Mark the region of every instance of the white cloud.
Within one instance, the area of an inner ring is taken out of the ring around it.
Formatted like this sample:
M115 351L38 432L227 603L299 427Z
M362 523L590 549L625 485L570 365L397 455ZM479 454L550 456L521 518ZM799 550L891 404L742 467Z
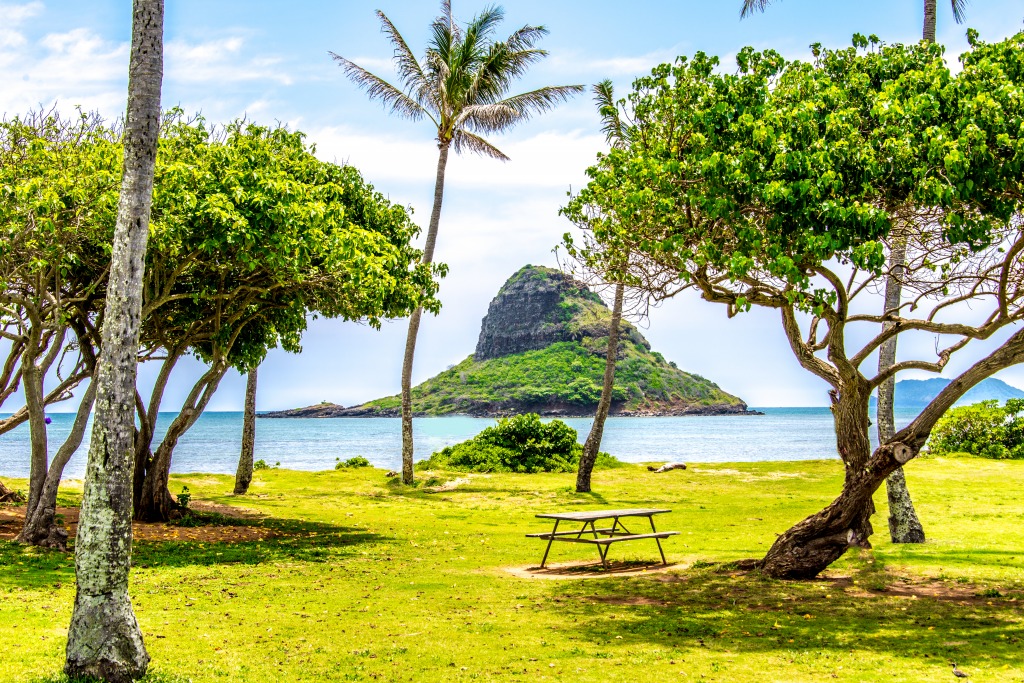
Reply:
M248 58L243 54L247 43L243 37L235 35L197 43L178 40L168 42L166 49L167 80L185 83L216 83L224 85L244 81L265 81L289 86L295 80L283 68L283 59L271 56L263 56Z
M484 187L503 189L546 186L564 189L584 181L584 170L594 162L597 151L604 147L603 136L577 131L540 133L524 138L499 138L493 142L511 159L505 163L471 154L449 157L446 179L451 186ZM431 177L437 161L437 145L425 137L411 139L360 131L345 127L327 127L309 131L309 140L317 145L318 156L326 160L351 163L375 184L384 181L404 183L420 183Z

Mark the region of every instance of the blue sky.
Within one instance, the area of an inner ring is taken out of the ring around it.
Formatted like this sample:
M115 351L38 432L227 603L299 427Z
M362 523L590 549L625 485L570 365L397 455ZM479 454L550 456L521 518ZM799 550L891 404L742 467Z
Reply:
M279 121L307 133L323 159L351 163L392 200L412 207L421 225L429 214L436 150L428 124L392 119L347 81L327 53L332 50L386 77L391 74L389 47L373 11L382 8L419 55L437 4L390 0L332 2L248 0L172 0L167 3L164 106L178 105L218 123L244 115L263 123ZM579 187L603 142L590 96L585 96L492 141L512 158L507 164L468 156L450 160L437 257L451 266L441 291L444 311L421 326L414 381L421 381L470 354L489 301L505 279L525 263L556 265L552 249L569 226L557 213L569 189ZM810 43L844 47L854 32L874 33L887 42L915 42L921 34L922 3L917 0L842 2L779 0L764 14L739 21L739 2L514 1L506 2L505 34L527 23L545 25L551 32L541 45L551 54L521 82L521 88L613 80L621 93L655 64L700 50L721 56L724 68L733 69L732 56L745 45L775 49L792 58L808 56ZM124 112L130 19L127 1L0 2L0 112L9 117L40 105L81 106L114 117ZM776 313L759 310L728 321L722 308L687 294L654 310L644 332L655 347L684 369L700 373L756 406L827 405L825 385L798 367L784 339ZM328 400L349 405L398 391L405 322L386 323L380 332L356 324L322 320L311 323L301 356L273 351L260 371L259 409L285 408ZM966 26L977 28L985 40L998 40L1023 28L1024 4L1019 0L986 1L969 4L967 25L955 25L947 2L939 1L938 36L952 64L966 46ZM233 374L225 379L210 408L231 411L241 407L245 381ZM179 405L200 367L181 368L168 393L168 407ZM454 0L454 14L465 21L484 3ZM1012 369L999 377L1024 387L1024 370ZM905 345L905 354L928 348L931 340ZM143 368L143 385L154 372ZM967 355L946 372L964 366Z

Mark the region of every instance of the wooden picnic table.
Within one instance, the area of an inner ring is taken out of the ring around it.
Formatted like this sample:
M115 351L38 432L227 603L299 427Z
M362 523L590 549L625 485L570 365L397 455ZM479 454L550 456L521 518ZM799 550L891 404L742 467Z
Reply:
M554 526L551 532L527 534L526 536L547 539L548 543L541 564L542 569L545 565L553 541L593 544L597 546L603 566L607 567L606 557L611 544L618 542L651 538L655 539L664 565L668 563L659 540L680 533L675 531L658 532L653 521L653 515L672 512L668 509L622 509L618 510L596 510L559 513L539 513L535 517L554 520ZM651 527L651 533L634 533L628 530L621 520L628 517L647 518ZM583 523L579 529L558 532L560 522L570 522ZM603 520L612 520L611 526L596 527L595 522Z

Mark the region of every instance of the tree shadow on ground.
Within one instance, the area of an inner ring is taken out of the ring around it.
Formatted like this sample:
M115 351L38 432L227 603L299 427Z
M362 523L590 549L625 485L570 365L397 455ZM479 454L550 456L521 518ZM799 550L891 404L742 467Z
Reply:
M358 546L389 542L391 537L352 527L278 518L266 518L257 520L221 518L219 527L235 524L248 528L257 527L267 533L261 539L236 542L223 541L184 540L172 538L176 527L167 524L168 538L161 540L141 540L133 543L132 564L137 569L234 564L252 565L281 561L320 563L341 559L352 554ZM23 545L10 541L0 541L0 588L20 587L30 589L74 581L73 543L69 546L73 552L66 553Z
M988 666L1024 666L1024 628L1019 607L1024 595L1020 589L993 594L993 590L947 581L889 576L887 583L875 568L849 576L803 581L775 581L754 572L729 571L728 564L708 568L646 577L574 582L552 582L551 598L589 642L617 646L659 646L682 649L705 648L722 652L783 654L812 651L824 656L859 650L920 661L922 665L986 661ZM868 590L868 584L885 590Z

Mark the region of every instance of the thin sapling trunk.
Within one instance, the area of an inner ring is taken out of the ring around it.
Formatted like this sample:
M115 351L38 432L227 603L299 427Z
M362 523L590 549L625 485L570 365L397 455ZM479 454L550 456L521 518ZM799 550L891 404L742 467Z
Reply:
M576 486L576 492L586 493L591 491L591 476L600 448L605 423L611 407L616 363L624 294L624 285L620 283L616 285L611 320L609 327L608 341L602 391L590 432L583 447L578 470Z

